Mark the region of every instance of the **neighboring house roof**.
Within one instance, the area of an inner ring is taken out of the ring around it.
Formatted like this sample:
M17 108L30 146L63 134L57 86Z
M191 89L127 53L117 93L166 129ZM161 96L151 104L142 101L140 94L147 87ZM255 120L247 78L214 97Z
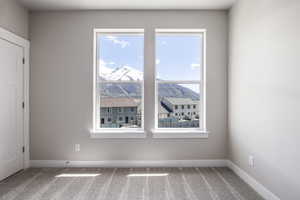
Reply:
M174 105L186 105L191 104L189 105L194 105L198 104L198 101L190 99L191 98L180 98L170 97L166 97L163 99Z
M128 98L121 97L121 98L116 97L118 98L108 97L110 98L101 98L100 103L101 107L138 107L140 103L140 99Z
M170 113L165 107L160 104L162 103L159 103L158 109L158 113L161 114L169 114Z

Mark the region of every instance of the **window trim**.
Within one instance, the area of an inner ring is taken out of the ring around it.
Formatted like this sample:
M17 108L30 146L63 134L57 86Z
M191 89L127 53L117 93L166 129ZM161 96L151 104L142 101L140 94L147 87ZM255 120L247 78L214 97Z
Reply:
M183 128L179 130L176 128L162 128L160 129L152 129L152 136L153 138L162 139L168 139L168 138L172 139L176 138L181 139L196 138L203 139L207 139L209 134L209 131L203 131L199 129L195 128ZM177 130L174 130L175 129Z
M102 122L98 120L97 103L98 99L97 90L97 74L98 70L97 67L98 63L97 58L97 36L100 34L108 35L106 34L142 34L144 37L145 30L143 29L129 28L131 29L121 29L117 28L111 29L105 29L94 28L93 31L93 92L92 90L93 98L93 128L91 131L91 137L94 138L145 138L144 123L144 114L145 110L144 105L144 90L145 74L143 73L143 81L104 81L110 83L119 83L117 82L127 83L132 82L141 84L141 106L142 110L141 117L141 128L99 128L97 125L98 121ZM145 66L145 59L144 50L143 53L144 57L143 64L143 71ZM144 40L143 49L145 48L145 38ZM100 112L99 114L99 119L101 120Z
M110 129L106 129L102 128L104 129L100 131L93 131L90 133L90 137L94 139L114 139L112 138L121 139L131 139L146 138L146 132L143 130L135 130L131 131L127 129L117 130L114 131Z
M208 138L208 132L206 126L206 29L155 29L154 34L154 45L156 46L156 39L157 34L162 35L164 34L169 35L173 34L180 35L193 35L193 34L197 35L201 34L203 38L202 55L202 64L200 80L195 81L195 80L189 81L181 80L183 81L173 80L166 80L164 81L156 79L157 73L157 67L156 63L154 68L155 74L154 73L155 92L155 120L154 129L152 129L153 137L154 138ZM158 83L166 83L195 84L199 84L200 89L200 94L203 94L202 99L199 104L200 106L199 111L201 111L201 115L200 126L199 128L159 128L158 125ZM156 47L155 48L154 59L156 59Z

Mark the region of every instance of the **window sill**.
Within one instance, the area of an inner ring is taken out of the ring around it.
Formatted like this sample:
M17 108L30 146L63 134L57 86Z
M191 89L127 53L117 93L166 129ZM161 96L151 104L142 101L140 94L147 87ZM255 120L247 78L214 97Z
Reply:
M181 139L190 138L194 138L207 139L210 132L201 130L193 129L191 130L187 129L181 130L163 129L153 129L152 131L153 135L153 138L179 138L177 139L183 138Z
M114 139L112 138L121 139L127 139L142 138L146 138L146 134L144 130L131 130L133 131L127 130L117 130L119 131L111 130L96 130L98 131L93 131L90 133L90 137L94 139Z

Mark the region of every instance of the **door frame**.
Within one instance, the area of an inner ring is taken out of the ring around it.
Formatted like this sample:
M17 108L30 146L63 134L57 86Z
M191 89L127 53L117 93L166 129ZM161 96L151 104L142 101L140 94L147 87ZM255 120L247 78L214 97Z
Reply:
M23 168L28 168L30 165L30 161L29 140L30 139L29 132L29 115L30 111L29 104L29 91L30 69L29 61L30 53L30 43L28 40L21 37L7 30L0 27L0 38L23 48L24 63L23 64L23 95L24 93L23 100L24 104L23 125L23 145L25 149L23 150L25 150L23 158Z

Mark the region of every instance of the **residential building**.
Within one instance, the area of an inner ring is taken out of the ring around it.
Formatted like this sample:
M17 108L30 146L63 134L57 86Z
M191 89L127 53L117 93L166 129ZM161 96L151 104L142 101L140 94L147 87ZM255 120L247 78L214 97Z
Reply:
M171 110L166 106L161 104L163 103L159 102L158 109L158 118L161 119L169 118L171 115L170 116Z
M161 103L163 106L168 108L169 111L170 109L170 116L174 117L178 119L192 119L199 118L199 100L193 100L189 98L180 98L168 97L164 97L166 98L162 98Z
M116 97L109 97L105 98L101 98L101 102L100 115L101 119L100 124L101 122L101 127L109 128L118 127L130 127L139 126L141 123L140 115L141 115L139 107L140 107L140 101L139 99L119 97L115 98Z

